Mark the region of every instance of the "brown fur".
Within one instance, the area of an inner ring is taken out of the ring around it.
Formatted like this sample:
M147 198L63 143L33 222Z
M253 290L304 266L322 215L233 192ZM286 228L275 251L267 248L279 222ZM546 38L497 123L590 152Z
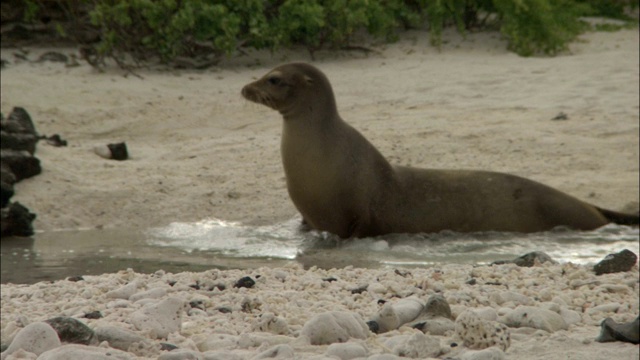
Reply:
M303 63L292 63L277 67L260 79L242 88L242 95L248 100L262 104L280 112L284 119L281 152L290 198L311 228L336 234L343 238L372 236L390 233L438 232L445 229L463 232L491 231L537 232L563 226L583 230L595 229L612 221L628 224L638 224L638 216L623 214L601 209L540 183L509 174L481 171L422 169L391 166L375 147L355 129L342 120L338 113L332 88L326 76L313 66Z

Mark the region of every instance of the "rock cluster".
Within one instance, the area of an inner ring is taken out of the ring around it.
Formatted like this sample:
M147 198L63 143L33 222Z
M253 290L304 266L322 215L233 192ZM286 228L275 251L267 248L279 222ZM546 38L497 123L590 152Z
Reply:
M32 213L24 206L18 202L9 201L14 194L14 183L41 173L40 161L34 155L39 137L29 114L22 107L15 107L9 116L5 119L3 114L0 118L0 203L1 207L0 214L0 224L1 236L29 236L33 234L32 222L36 215Z

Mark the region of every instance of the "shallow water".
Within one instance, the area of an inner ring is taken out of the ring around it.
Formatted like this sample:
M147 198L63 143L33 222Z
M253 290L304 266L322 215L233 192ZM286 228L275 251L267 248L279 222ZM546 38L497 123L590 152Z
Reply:
M40 281L62 279L69 276L94 275L131 268L138 272L153 272L161 268L167 272L202 271L207 269L252 268L263 266L281 266L292 262L302 263L305 267L336 268L349 265L371 268L404 268L434 266L445 263L484 264L499 260L511 259L531 251L544 251L557 261L579 263L596 263L609 253L618 252L626 248L638 254L640 248L638 228L609 225L594 231L580 232L559 229L554 231L532 234L500 233L496 232L464 234L449 232L434 234L397 234L372 238L339 241L336 237L320 233L299 231L299 218L271 226L255 227L214 219L192 223L173 223L165 227L138 231L123 229L39 232L32 238L11 238L1 239L1 283L34 283Z

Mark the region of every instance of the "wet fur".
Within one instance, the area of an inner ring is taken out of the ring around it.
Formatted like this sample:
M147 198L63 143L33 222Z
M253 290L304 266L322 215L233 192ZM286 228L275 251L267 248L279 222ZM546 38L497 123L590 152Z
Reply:
M242 95L248 100L265 105L280 112L284 120L281 153L290 197L308 225L314 229L331 232L343 238L374 236L389 233L412 233L451 230L463 232L492 231L534 232L548 230L558 226L566 226L581 230L591 230L612 222L628 225L638 225L638 215L624 214L596 207L543 184L510 174L482 171L422 169L390 165L374 146L355 129L342 120L338 113L332 88L326 76L315 67L304 63L292 63L277 67L260 79L242 88Z

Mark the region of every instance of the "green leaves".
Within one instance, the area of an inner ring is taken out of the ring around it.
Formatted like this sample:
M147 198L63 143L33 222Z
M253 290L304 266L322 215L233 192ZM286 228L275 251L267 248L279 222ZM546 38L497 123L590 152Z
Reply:
M432 45L440 46L443 28L454 26L462 33L488 26L499 29L508 41L510 50L524 56L539 54L553 55L565 49L568 43L588 26L579 20L580 16L605 14L624 18L625 9L637 7L638 0L617 0L614 7L605 5L610 2L603 0L127 0L83 0L93 4L89 8L90 22L101 30L101 43L95 47L101 55L121 59L129 55L136 61L155 58L167 63L178 57L192 57L212 53L216 55L231 54L240 47L274 50L284 46L304 45L312 52L323 47L341 48L352 44L357 35L366 34L389 41L395 39L397 32L405 28L429 28ZM26 15L34 16L34 0L27 0Z

